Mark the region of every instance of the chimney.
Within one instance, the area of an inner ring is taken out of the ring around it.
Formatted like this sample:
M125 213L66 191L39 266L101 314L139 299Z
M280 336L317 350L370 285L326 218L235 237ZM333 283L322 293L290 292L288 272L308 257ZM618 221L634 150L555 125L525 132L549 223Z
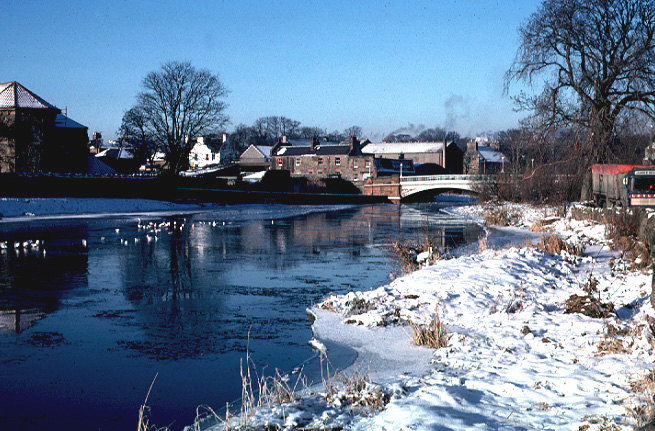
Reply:
M350 138L350 152L353 153L358 153L360 150L360 143L357 138L353 136L353 137Z
M288 136L284 135L282 137L282 143L285 144L287 143L287 137Z
M316 138L312 138L311 145L311 151L315 151L316 148L318 144L318 139Z
M227 135L228 134L224 133L223 132L222 139L223 144L227 142Z
M443 153L442 164L444 169L446 169L446 152L447 146L448 144L446 140L444 140L443 147Z

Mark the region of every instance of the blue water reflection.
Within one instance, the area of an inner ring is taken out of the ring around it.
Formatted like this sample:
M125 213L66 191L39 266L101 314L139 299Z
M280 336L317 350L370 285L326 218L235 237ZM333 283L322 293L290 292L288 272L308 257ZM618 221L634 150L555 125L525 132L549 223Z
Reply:
M239 368L247 350L257 365L289 370L312 355L307 343L312 333L304 310L328 294L373 288L387 283L394 268L389 246L392 240L417 238L427 233L443 236L445 245L477 239L480 229L439 213L436 205L370 206L336 210L269 205L231 207L190 215L97 218L0 224L0 239L11 245L0 251L0 415L4 429L129 429L136 426L138 409L155 374L159 375L149 399L153 423L177 430L192 422L196 406L204 403L219 408L240 395Z

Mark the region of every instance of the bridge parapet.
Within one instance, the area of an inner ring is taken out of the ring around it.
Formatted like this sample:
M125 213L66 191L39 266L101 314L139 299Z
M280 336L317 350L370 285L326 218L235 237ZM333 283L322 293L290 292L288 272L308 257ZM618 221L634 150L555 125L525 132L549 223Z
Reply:
M428 176L408 176L400 178L400 183L411 183L424 182L428 183L437 182L451 182L455 181L460 182L484 182L493 181L495 178L489 175L430 175Z
M429 176L410 176L400 178L400 197L404 198L417 193L432 191L439 192L439 191L456 190L471 192L477 192L479 184L483 182L494 182L496 177L488 175L431 175Z

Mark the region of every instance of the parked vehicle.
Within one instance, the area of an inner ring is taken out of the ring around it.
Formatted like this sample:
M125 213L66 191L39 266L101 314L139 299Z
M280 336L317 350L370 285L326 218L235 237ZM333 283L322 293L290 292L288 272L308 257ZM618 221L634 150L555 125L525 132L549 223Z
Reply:
M601 207L609 206L636 207L655 207L655 166L639 165L607 164L593 164L592 169L592 185L594 201Z

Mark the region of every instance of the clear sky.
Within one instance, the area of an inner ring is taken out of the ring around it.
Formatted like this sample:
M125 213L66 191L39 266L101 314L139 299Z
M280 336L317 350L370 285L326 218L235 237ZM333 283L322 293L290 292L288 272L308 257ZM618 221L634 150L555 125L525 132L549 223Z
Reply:
M303 126L317 126L333 131L359 124L367 136L376 138L405 127L411 135L419 128L440 126L470 136L486 131L514 127L524 114L514 112L512 102L503 95L503 75L515 56L518 40L518 27L540 6L541 0L459 0L407 1L267 0L182 1L96 0L62 1L3 0L0 58L0 82L17 81L47 101L68 112L70 117L109 138L114 138L124 112L133 106L144 76L170 60L190 61L194 66L215 72L230 91L227 99L231 130L240 123L251 125L259 116L282 115L301 122Z

